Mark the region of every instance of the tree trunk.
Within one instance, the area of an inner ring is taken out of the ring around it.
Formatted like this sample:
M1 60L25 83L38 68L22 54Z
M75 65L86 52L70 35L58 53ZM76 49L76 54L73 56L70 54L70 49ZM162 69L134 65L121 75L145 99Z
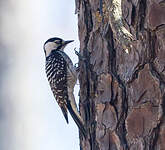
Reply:
M115 24L113 21L111 16L113 12L110 8L114 0L76 0L76 12L78 15L78 23L80 46L80 53L86 60L79 60L80 70L80 74L79 78L80 82L80 112L84 120L88 132L88 136L87 140L80 136L80 150L165 150L165 64L165 2L162 0L126 0L122 1L122 20L125 27L132 35L134 39L131 43L129 52L126 53L126 49L123 45L123 36L120 32L120 30L114 28Z

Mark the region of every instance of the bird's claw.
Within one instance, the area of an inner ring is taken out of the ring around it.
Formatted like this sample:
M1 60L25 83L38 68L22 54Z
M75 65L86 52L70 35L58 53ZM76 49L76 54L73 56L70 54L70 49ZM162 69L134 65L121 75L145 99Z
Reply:
M81 60L85 61L86 60L76 49L75 47L74 49L75 53L79 58Z
M80 67L77 62L74 66L76 68L76 72L79 72L80 68Z

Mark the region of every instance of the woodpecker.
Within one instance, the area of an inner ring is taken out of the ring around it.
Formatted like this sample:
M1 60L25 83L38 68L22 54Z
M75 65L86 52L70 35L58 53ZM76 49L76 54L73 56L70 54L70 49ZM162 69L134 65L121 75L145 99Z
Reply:
M51 89L56 100L61 109L67 123L69 123L68 120L68 111L69 111L73 119L77 125L80 131L84 136L86 139L86 129L85 129L83 120L80 115L76 104L75 99L73 92L74 92L74 87L77 81L78 76L78 72L76 67L73 64L71 60L67 54L64 51L65 46L70 43L74 41L72 40L64 41L64 40L60 38L55 37L47 40L44 44L44 50L45 54L46 62L45 68L47 76Z

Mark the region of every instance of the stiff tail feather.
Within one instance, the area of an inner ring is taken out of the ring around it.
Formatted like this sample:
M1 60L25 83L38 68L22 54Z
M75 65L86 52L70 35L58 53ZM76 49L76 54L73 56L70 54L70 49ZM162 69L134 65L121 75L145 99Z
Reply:
M67 101L67 106L70 113L73 119L77 125L81 133L83 134L84 138L87 138L87 133L83 123L80 119L76 114L72 108L71 103L70 105L70 100L68 103Z
M68 118L68 114L67 109L63 106L60 107L64 116L67 123L68 124L69 123Z

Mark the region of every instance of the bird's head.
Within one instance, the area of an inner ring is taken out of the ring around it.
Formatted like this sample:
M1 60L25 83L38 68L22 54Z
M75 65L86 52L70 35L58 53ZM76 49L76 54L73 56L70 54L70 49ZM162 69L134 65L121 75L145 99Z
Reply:
M66 45L74 41L75 40L71 40L65 41L62 39L55 37L53 38L51 38L47 40L44 44L44 48L43 46L45 54L46 57L50 55L50 53L54 50L62 50L63 51Z

